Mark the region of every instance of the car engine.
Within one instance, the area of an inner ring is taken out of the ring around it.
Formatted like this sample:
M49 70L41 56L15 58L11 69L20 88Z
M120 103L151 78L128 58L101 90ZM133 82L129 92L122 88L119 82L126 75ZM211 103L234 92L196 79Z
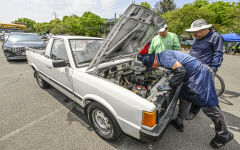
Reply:
M109 68L100 69L99 72L99 76L104 77L102 78L108 79L116 84L117 84L131 91L144 98L146 98L151 94L150 91L153 86L161 79L162 75L162 73L158 71L153 70L148 72L146 72L146 67L141 64L142 63L136 62L127 62L129 63L125 63L114 66L109 67Z

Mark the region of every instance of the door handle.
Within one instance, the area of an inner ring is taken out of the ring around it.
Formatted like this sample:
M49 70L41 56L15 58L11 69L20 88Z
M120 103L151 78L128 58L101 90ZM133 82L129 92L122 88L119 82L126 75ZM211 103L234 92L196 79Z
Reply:
M47 68L52 69L52 67L48 65L47 64Z

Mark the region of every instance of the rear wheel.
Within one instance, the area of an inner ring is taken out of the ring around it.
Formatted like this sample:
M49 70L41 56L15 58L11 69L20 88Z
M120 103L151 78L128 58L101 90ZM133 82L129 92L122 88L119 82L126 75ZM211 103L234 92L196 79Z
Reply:
M91 102L87 110L88 118L90 124L98 135L105 140L110 141L115 141L121 135L122 131L114 117L105 107L98 103L94 102Z
M49 86L49 84L45 81L44 81L40 75L36 70L34 73L34 75L36 78L38 85L43 89L50 87Z
M217 94L218 97L222 95L225 90L225 85L224 81L221 76L220 77L217 73L216 75L215 82L215 86Z

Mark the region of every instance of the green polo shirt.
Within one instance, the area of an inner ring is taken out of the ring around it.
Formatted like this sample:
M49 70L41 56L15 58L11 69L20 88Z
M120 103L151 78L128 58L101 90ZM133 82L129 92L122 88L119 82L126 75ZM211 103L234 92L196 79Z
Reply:
M168 32L167 36L163 38L159 35L156 35L152 40L151 45L149 49L149 54L150 54L154 51L156 52L154 53L159 53L164 51L167 50L179 50L181 46L180 45L179 39L178 38L176 34L169 32Z

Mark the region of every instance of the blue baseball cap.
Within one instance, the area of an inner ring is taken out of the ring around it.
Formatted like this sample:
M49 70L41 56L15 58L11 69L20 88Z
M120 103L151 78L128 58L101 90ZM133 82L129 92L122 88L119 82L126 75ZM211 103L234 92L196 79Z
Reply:
M145 67L146 65L147 71L150 71L151 70L154 63L155 58L155 54L148 54L144 55L144 56L142 60L142 63Z

